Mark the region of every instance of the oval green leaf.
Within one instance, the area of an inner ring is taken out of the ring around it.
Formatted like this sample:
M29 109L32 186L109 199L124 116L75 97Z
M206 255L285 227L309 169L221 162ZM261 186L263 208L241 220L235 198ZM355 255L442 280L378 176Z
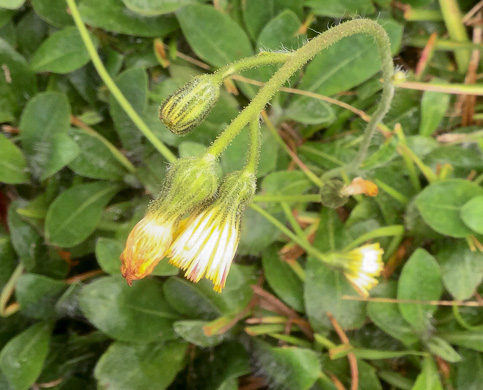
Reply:
M425 300L427 301L440 299L443 289L440 276L441 272L439 266L433 256L423 249L417 249L412 255L403 267L399 281L398 288L397 298L403 300ZM413 303L399 303L399 308L402 315L409 324L411 324L416 331L421 334L429 329L432 314L437 308L437 306L425 304Z
M430 227L439 233L454 237L465 237L472 234L472 230L466 226L462 219L460 214L463 206L474 197L479 196L483 196L483 189L476 184L466 180L458 179L454 179L441 182L434 183L424 189L415 199L415 204L424 220Z
M83 313L98 329L117 340L136 343L167 340L176 338L171 324L178 318L166 301L159 282L153 279L145 279L134 282L130 287L121 276L110 276L99 279L85 287L80 294L79 303Z
M474 231L480 234L483 234L483 196L478 196L465 203L461 210L460 216L464 223Z
M10 340L1 351L0 356L0 368L3 373L16 390L28 390L40 374L48 351L51 329L51 325L44 323L38 323L33 325Z
M104 354L100 358L95 369L94 375L98 382L100 388L104 389L127 390L162 390L167 388L174 379L177 374L184 366L187 343L176 341L172 341L167 343L156 343L137 345L128 344L117 342L113 343Z
M185 37L193 50L200 58L215 66L220 67L236 60L254 55L249 39L243 29L232 19L226 14L220 12L212 7L205 5L194 4L177 11L176 15L180 24Z
M164 15L152 17L144 17L127 9L120 0L83 0L79 5L79 10L85 23L97 27L110 31L118 33L134 35L145 37L162 37L176 29L177 25L175 18L171 16Z
M109 183L101 182L95 182L93 183L75 185L59 195L50 206L46 218L46 238L51 243L63 247L71 247L80 243L86 239L95 229L100 219L102 211L110 200L119 190L120 186Z
M12 142L2 134L0 134L0 155L2 156L0 160L0 182L11 184L18 184L28 182L27 163L20 149Z
M113 180L120 180L127 173L122 164L115 158L107 146L97 137L79 129L70 129L69 133L78 146L79 150L79 155L69 164L69 168L80 175L96 179Z
M175 1L171 0L122 0L126 7L132 11L144 16L155 16L159 15L173 12L189 4L195 3L197 0L179 0Z
M36 72L51 72L63 74L71 72L83 66L89 62L90 57L79 33L76 27L69 27L62 30L58 31L51 35L45 40L34 54L31 60L31 67ZM93 34L89 34L96 47L98 44L98 40Z
M37 95L28 102L22 114L20 122L21 138L21 142L30 166L33 176L40 178L45 171L50 170L55 164L55 145L60 146L55 140L59 135L67 133L70 125L70 106L66 95L56 92L45 92Z

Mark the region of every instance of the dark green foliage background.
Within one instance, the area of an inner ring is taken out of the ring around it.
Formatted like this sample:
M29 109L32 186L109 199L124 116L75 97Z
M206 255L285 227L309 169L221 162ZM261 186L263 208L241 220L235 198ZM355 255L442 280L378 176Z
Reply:
M8 280L16 280L13 296L1 306L11 308L0 321L0 390L26 390L30 388L135 390L186 389L227 390L255 388L335 390L334 376L349 389L352 377L346 355L352 350L358 361L360 390L397 389L408 390L481 389L483 378L483 311L476 307L350 301L342 297L358 295L341 274L304 255L297 259L306 274L303 281L281 258L278 251L289 240L253 209L246 213L238 255L222 294L213 293L211 282L190 283L164 260L150 277L128 286L120 275L119 256L131 227L142 217L149 200L159 192L167 164L143 136L99 78L63 0L0 0L0 213L0 290L9 291ZM212 70L263 50L293 50L338 21L361 16L377 20L390 35L393 54L411 79L422 48L431 33L448 38L437 0L405 0L416 9L430 10L431 21L408 21L388 0L178 0L78 0L78 7L111 77L158 138L180 157L199 155L259 90L257 86L237 81L239 96L224 91L212 114L190 135L180 138L172 135L157 118L157 106L174 90L204 70L176 53L176 49L211 66ZM399 122L406 138L376 136L361 174L377 183L381 191L376 198L357 197L336 212L311 203L290 203L292 209L311 220L320 219L313 245L321 251L340 250L364 235L380 232L386 262L398 258L393 273L370 293L378 297L419 300L467 300L482 292L483 254L467 245L473 235L480 243L483 233L482 142L478 135L461 144L440 144L435 136L446 132L471 133L478 127L462 127L459 115L453 115L455 96L398 88L392 109L383 123L391 129ZM346 109L304 96L278 93L267 110L272 122L280 129L285 122L294 130L296 151L301 160L317 175L350 161L355 155L365 122ZM374 43L366 36L353 36L327 49L291 80L291 87L333 97L371 114L380 99L379 61ZM318 190L302 171L294 169L290 159L263 124L258 194L316 194ZM455 83L463 83L465 73L454 69L453 53L438 46L421 80L437 79ZM220 174L242 167L249 137L244 132L236 138L220 161ZM350 339L351 350L336 349L341 343L326 313L330 311ZM160 37L166 45L170 67L161 68L152 45ZM430 172L429 176L400 156L402 142ZM244 72L245 77L266 82L276 66ZM295 313L311 325L308 334L295 325L286 327L287 315ZM236 320L228 332L207 336L202 328ZM285 217L278 203L260 202L261 206L285 224ZM258 283L272 298L255 301L251 286ZM315 17L306 34L296 35L304 20ZM260 325L246 323L244 315L273 322ZM445 178L436 176L443 164L452 165ZM459 1L462 11L468 11L473 1ZM281 301L273 307L273 296ZM417 174L410 178L411 165ZM119 158L121 152L131 163Z

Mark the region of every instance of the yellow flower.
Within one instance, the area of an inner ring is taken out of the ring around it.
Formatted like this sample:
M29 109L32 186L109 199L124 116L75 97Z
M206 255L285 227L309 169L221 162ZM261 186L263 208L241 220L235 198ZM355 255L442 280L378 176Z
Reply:
M214 282L214 291L221 292L225 285L227 276L237 249L240 236L240 228L242 213L250 201L255 189L255 178L253 174L235 173L226 178L220 189L220 197L212 204L187 220L181 231L170 248L167 255L170 259L170 263L185 271L185 277L194 282L198 282L203 276Z
M374 278L379 276L383 268L382 256L384 252L378 242L373 244L368 244L353 250L346 254L347 262L344 268L344 273L347 278L361 295L365 296L369 295L368 290L372 289L379 282Z
M161 217L157 217L152 213L148 212L144 218L135 225L128 237L125 248L121 255L121 272L129 285L131 285L133 280L140 279L152 273L154 268L165 255L173 240L175 228L175 219L168 220Z
M186 227L177 238L169 250L170 263L185 271L185 277L194 282L198 282L203 276L213 281L215 291L220 292L225 285L227 276L239 242L239 219L236 215L225 215L224 210L216 207L211 207L187 221Z

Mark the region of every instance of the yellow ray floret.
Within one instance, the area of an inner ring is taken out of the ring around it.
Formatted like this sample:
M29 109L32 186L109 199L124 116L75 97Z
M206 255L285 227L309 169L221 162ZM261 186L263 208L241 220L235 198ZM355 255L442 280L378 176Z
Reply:
M345 267L344 273L347 278L361 295L365 296L369 295L368 291L374 287L379 282L374 278L379 276L383 268L382 256L384 252L378 242L373 244L368 244L350 251L347 255L347 263Z
M221 292L225 285L227 276L239 242L239 219L235 209L229 210L224 210L222 205L217 204L210 207L187 221L184 229L176 239L169 250L168 255L171 263L185 271L185 277L196 283L204 276L213 281L215 291Z

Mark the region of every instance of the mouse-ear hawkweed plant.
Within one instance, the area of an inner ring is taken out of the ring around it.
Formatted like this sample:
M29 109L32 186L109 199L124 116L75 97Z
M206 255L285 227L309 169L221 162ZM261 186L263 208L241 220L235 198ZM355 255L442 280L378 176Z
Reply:
M351 163L342 169L346 175L356 174L367 153L371 139L378 123L389 109L394 90L393 77L394 71L388 36L378 24L370 20L360 19L343 23L319 35L294 52L275 53L267 52L227 65L211 75L198 76L170 96L161 106L159 112L160 118L173 133L181 135L191 130L202 122L216 103L224 79L242 70L268 64L283 64L279 69L238 116L232 121L207 150L203 157L190 160L180 159L171 166L161 194L150 206L146 215L134 228L129 236L122 257L122 273L128 282L145 277L164 256L168 256L171 263L183 269L187 278L195 282L205 277L213 281L215 290L221 292L238 245L242 215L251 200L256 188L256 172L259 155L258 116L273 96L297 70L301 68L317 54L341 39L356 34L367 34L374 37L382 63L383 90L380 104L369 121L356 156ZM375 244L362 247L347 253L331 254L318 254L318 258L325 263L341 270L363 295L378 282L373 278L380 274L382 249ZM228 175L218 190L214 168L216 160L239 133L250 122L251 138L246 165L243 170ZM340 169L325 172L320 183L337 182ZM324 186L323 196L329 200L333 197L326 191L341 190L342 186Z

